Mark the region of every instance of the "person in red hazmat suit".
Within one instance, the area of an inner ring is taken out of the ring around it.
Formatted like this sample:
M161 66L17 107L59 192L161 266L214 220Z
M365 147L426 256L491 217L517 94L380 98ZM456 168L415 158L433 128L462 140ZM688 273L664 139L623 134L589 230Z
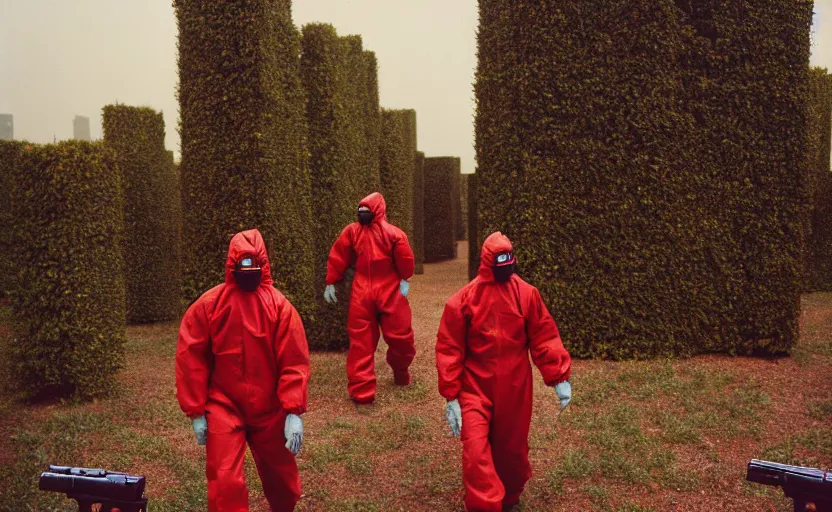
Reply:
M302 445L303 425L300 416L306 411L309 373L309 352L304 328L296 309L272 284L269 261L262 235L256 229L237 233L231 240L226 261L225 282L209 290L189 307L181 322L176 355L176 395L181 408L192 420L198 444L206 446L206 469L208 484L208 510L212 512L248 512L248 493L244 476L244 463L246 443L250 446L262 483L263 490L272 511L293 511L301 495L301 483L295 458Z
M463 448L463 481L466 489L464 501L468 512L512 510L518 502L531 473L528 457L528 437L532 412L533 380L529 356L540 371L547 386L555 386L561 407L566 407L571 397L570 377L571 359L563 345L558 330L537 289L516 275L512 243L498 231L486 239L481 252L481 264L476 278L447 301L438 331L436 353L440 393L447 400L446 417L455 436L461 432Z
M381 194L373 193L359 202L358 221L345 227L329 253L324 299L329 303L337 302L334 285L342 280L348 268L354 265L355 275L352 285L347 325L350 344L347 360L348 389L351 399L358 404L367 404L375 401L376 379L374 368L374 355L381 331L388 346L386 360L393 370L395 385L410 385L409 367L416 354L412 324L412 314L407 298L409 287L408 279L414 274L415 259L406 235L402 230L387 222L385 201Z

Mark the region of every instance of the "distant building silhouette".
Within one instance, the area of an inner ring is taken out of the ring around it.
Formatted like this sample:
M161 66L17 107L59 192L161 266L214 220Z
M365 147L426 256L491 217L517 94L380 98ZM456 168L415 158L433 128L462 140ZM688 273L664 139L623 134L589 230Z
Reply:
M78 140L91 141L90 130L90 121L88 117L80 116L75 116L73 123L73 127L74 139Z
M13 114L0 114L0 140L13 140Z

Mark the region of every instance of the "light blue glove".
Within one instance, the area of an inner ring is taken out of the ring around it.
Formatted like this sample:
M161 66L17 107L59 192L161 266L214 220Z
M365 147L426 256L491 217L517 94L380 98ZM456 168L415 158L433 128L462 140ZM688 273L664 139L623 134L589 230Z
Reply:
M288 414L285 422L284 433L287 440L285 447L295 455L297 455L301 449L303 437L303 423L300 417L294 414Z
M337 303L336 290L334 285L327 285L325 289L324 296L325 301L330 304Z
M198 445L205 446L207 442L207 418L203 415L193 419L193 428L197 441Z
M555 386L555 390L561 405L561 409L565 408L569 404L571 400L571 396L572 392L570 383L567 381L565 381L560 383Z
M461 409L458 400L454 399L455 400L448 401L446 405L445 414L447 420L451 428L453 437L458 437L460 434L462 426L462 420Z
M400 283L400 290L401 294L405 297L407 297L409 292L409 284L407 280L402 279Z

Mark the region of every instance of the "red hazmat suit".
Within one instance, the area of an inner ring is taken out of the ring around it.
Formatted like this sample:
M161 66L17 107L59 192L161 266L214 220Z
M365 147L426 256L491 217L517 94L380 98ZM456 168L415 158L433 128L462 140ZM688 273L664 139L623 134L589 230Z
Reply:
M396 384L405 385L410 383L409 367L416 354L412 324L412 313L407 299L401 294L399 281L409 279L414 273L414 255L404 232L386 221L386 203L380 193L372 193L358 204L367 207L375 214L372 223L364 227L357 222L350 224L344 229L329 253L326 283L331 286L342 280L347 269L354 265L355 275L352 285L347 327L350 340L350 346L347 358L348 389L351 398L358 403L370 403L375 399L376 379L374 369L374 354L378 344L380 327L388 347L386 359L393 370Z
M235 234L231 241L226 264L225 282L208 291L189 307L181 322L176 357L176 394L181 408L190 418L206 415L208 431L206 448L209 512L248 511L248 493L244 477L244 460L246 441L250 445L263 486L264 493L273 511L292 511L301 495L301 484L295 457L285 446L284 425L287 414L301 414L306 410L309 373L309 354L304 328L297 312L288 300L272 286L269 261L261 234L256 229ZM254 292L245 292L238 287L232 272L236 263L245 256L252 256L262 267L261 283Z
M458 399L462 412L463 480L466 488L465 504L468 511L499 511L518 502L531 473L528 457L528 437L532 412L533 382L529 354L549 387L569 379L572 359L563 346L558 330L538 291L515 274L505 283L495 282L492 270L497 253L512 251L511 241L500 233L493 233L484 243L478 276L446 302L437 338L436 353L440 393L447 400Z

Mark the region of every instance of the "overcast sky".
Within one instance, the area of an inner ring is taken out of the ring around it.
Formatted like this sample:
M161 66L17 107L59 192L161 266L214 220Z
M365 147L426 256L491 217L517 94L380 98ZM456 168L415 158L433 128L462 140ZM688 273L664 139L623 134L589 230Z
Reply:
M101 107L114 102L149 106L164 112L168 148L180 154L177 129L178 107L176 99L176 26L171 0L0 0L0 113L13 113L15 138L41 142L71 138L74 115L90 116L92 138L101 137ZM473 84L476 59L477 0L294 0L294 21L299 27L313 21L331 22L341 35L361 34L365 48L376 52L378 58L381 106L391 108L412 108L417 111L418 147L429 156L461 156L463 172L474 171ZM832 0L817 0L812 63L832 69Z

